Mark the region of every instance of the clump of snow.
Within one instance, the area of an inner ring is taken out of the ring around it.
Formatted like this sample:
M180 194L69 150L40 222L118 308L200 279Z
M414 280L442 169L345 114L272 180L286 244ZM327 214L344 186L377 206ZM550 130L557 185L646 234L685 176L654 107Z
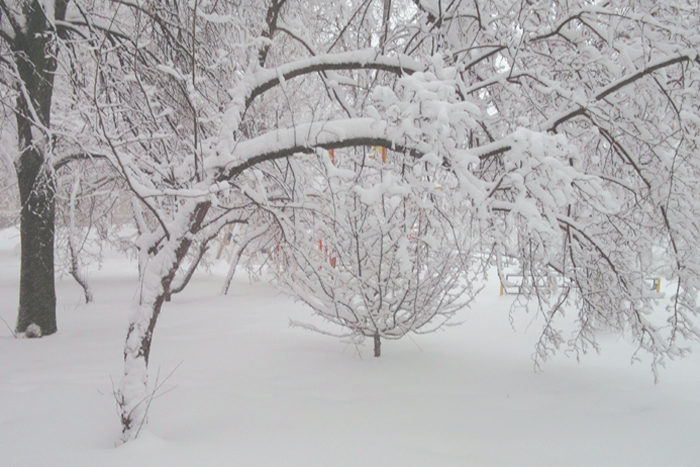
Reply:
M26 329L24 333L24 336L28 338L38 338L42 336L42 331L39 325L35 324L36 323L31 323Z

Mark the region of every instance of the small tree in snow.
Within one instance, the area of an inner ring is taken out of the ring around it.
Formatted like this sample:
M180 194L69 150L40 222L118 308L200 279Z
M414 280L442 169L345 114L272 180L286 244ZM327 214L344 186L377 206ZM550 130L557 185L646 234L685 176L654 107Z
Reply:
M131 218L129 204L129 193L124 191L122 180L107 162L103 158L83 161L73 161L69 164L61 164L56 171L56 193L57 205L56 228L56 255L57 273L69 273L83 289L86 303L93 301L93 294L85 271L87 264L93 263L102 264L102 250L106 244L121 250L132 250L133 244L123 245L122 229Z
M373 338L375 358L381 356L381 339L397 339L411 332L429 332L448 322L458 310L468 305L475 292L470 270L475 258L466 221L451 195L456 186L456 179L441 168L378 148L367 154L363 147L355 151L334 152L332 160L325 154L303 158L292 173L299 174L294 186L300 187L289 207L280 210L277 217L284 233L278 252L277 282L289 293L308 304L318 315L347 329L350 333L340 336L358 344L368 337ZM293 323L319 332L317 327L307 324Z

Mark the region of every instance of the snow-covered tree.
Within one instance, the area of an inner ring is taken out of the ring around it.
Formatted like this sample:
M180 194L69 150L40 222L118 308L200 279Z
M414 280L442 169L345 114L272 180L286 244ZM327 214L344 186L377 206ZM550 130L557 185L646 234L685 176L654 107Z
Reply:
M614 1L608 3L498 0L489 2L387 1L316 2L299 0L256 0L210 3L206 2L122 4L109 13L111 36L96 51L92 121L107 157L136 198L142 283L126 337L124 378L118 392L125 441L136 436L145 421L149 396L147 370L153 334L164 300L192 269L180 270L189 252L202 251L223 226L234 223L264 226L261 208L296 209L279 195L283 183L273 177L288 157L344 148L384 146L430 171L450 172L449 202L461 207L480 248L501 262L506 258L517 261L527 278L523 291L547 318L538 354L545 357L564 342L585 351L601 327L628 333L659 362L684 353L680 340L699 337L691 319L696 315L699 275L697 195L698 87L698 18L689 2ZM676 287L666 309L647 292L644 280L652 266ZM579 314L578 331L568 340L557 328L557 317L570 306ZM530 285L550 277L570 284L550 296ZM349 226L341 224L324 241L341 243ZM409 203L422 191L419 183L403 202L409 214L421 211ZM344 207L362 195L347 187L348 197L334 202Z
M107 246L130 253L134 245L124 244L122 237L123 229L132 219L128 193L124 190L122 180L107 162L101 158L97 158L63 164L56 170L56 223L55 227L56 243L56 274L70 274L83 289L86 302L92 302L93 296L86 272L87 266L91 263L102 264L102 250Z
M486 183L480 197L484 230L494 239L496 255L516 257L530 286L525 291L547 317L537 354L544 358L563 344L582 351L595 344L595 332L603 327L630 334L641 348L654 355L654 366L685 352L680 341L699 336L691 318L697 314L698 269L696 265L698 162L694 155L698 146L699 20L694 2L609 2L603 5L581 0L577 2L537 2L505 9L499 2L484 3L475 24L483 25L492 37L484 44L495 60L475 62L467 57L462 95L483 98L479 156L480 178ZM665 310L644 280L658 274L674 286ZM563 336L556 323L567 307L578 314L578 330L571 336ZM570 285L553 296L532 285L556 280L555 275ZM454 49L466 39L455 34L447 37Z

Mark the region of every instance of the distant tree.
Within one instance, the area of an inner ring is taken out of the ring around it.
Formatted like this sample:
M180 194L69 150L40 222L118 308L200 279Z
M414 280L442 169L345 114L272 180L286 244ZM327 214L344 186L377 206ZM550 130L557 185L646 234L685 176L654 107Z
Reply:
M62 164L56 170L56 216L55 231L56 241L55 250L56 274L70 274L83 289L86 303L91 302L94 297L86 273L87 266L92 263L101 264L103 259L102 252L106 246L129 253L133 253L134 248L132 243L124 244L122 239L123 229L127 224L133 224L133 218L129 193L123 189L123 181L108 163L100 157L81 161L73 161L69 164Z

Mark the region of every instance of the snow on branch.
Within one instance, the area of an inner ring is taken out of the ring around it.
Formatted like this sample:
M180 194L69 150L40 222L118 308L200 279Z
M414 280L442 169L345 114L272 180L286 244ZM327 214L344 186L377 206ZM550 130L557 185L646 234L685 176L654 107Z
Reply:
M303 75L321 71L342 70L371 69L386 71L399 75L409 74L426 68L423 64L407 56L384 56L372 48L358 51L317 56L282 65L274 69L266 69L251 75L250 80L255 83L246 99L246 107L258 96L284 81Z
M224 169L218 179L220 181L231 179L247 169L264 161L288 157L296 153L313 153L315 148L334 149L357 146L382 146L391 148L397 151L412 151L416 153L426 153L432 151L427 145L419 143L409 143L400 139L402 135L388 127L385 122L369 118L353 118L303 124L290 128L276 130L246 141L238 143L230 157L219 156L208 159L210 167L215 166Z
M244 78L230 93L232 98L229 107L224 116L220 136L219 151L228 152L232 150L234 146L233 135L241 121L242 115L256 97L289 79L322 71L371 69L387 71L398 75L409 74L425 69L425 65L405 55L391 56L380 55L374 48L356 51L333 54L320 55L288 63L273 69L263 69Z
M671 58L666 57L648 63L644 69L610 84L596 95L595 100L601 100L613 93L647 75L664 68L689 61L698 61L698 52L690 50L683 53L678 56Z

